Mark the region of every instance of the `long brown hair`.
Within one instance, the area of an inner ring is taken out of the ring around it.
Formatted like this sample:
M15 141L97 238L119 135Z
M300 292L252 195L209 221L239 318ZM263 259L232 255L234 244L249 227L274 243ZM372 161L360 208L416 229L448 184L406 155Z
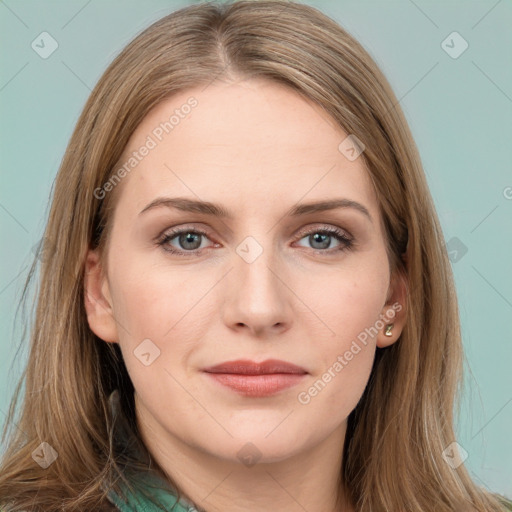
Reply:
M4 435L10 441L0 467L0 503L10 510L107 510L105 483L117 490L125 466L136 462L121 459L112 441L113 420L107 397L118 388L122 407L136 436L132 385L117 345L103 342L90 331L84 307L84 266L87 249L99 247L104 256L115 203L115 193L98 200L94 192L111 178L129 138L150 109L173 94L220 78L259 77L285 84L322 107L345 132L355 135L366 146L363 155L375 188L384 222L391 270L408 278L407 322L399 340L388 348L377 350L374 366L361 401L349 416L341 475L357 511L447 512L457 510L502 511L501 499L474 485L463 464L453 470L442 457L443 450L454 441L453 412L461 376L462 346L454 282L441 230L414 141L394 93L369 54L337 23L310 6L285 1L263 0L197 4L177 11L155 22L131 42L108 67L91 94L73 132L58 173L42 248L43 257L35 260L24 288L23 299L40 262L40 276L27 368L14 394ZM59 453L55 462L45 469L35 463L32 454L45 441ZM24 380L25 388L20 415L14 415Z

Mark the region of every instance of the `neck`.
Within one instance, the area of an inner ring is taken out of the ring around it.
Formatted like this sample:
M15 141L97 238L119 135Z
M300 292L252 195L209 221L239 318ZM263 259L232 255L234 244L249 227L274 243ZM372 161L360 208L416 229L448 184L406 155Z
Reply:
M143 440L152 456L159 466L181 490L185 497L199 508L207 511L254 512L266 512L273 509L282 512L354 512L343 491L340 477L343 443L347 423L327 437L308 449L274 461L259 462L253 465L241 463L236 456L232 459L220 458L182 441L150 418L142 418L138 408L137 420Z

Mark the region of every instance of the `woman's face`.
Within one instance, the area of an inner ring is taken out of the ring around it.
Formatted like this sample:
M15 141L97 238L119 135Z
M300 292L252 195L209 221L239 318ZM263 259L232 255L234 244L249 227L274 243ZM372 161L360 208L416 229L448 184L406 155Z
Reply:
M101 275L96 253L90 252L87 264L87 309L90 327L102 340L119 343L135 389L138 419L157 446L179 444L225 460L246 461L248 456L268 463L306 452L328 438L343 439L347 416L354 409L367 383L376 347L396 342L402 325L403 289L391 285L382 221L367 170L346 136L325 113L286 87L269 81L251 80L192 89L176 95L155 107L134 132L117 169L127 164L120 180L108 253L108 273ZM266 369L274 375L239 375L246 370L237 365L214 374L204 370L236 359L255 362L278 360L295 365L300 373L277 367ZM352 201L344 206L325 210L303 206L330 201ZM387 323L395 323L391 338L382 334ZM114 185L107 185L96 194L106 196Z

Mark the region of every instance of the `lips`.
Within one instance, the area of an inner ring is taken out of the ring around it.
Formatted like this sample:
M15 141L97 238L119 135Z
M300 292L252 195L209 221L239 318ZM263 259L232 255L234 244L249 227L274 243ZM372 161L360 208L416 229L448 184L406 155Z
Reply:
M232 374L252 376L278 374L304 374L308 373L305 369L293 364L280 360L270 359L259 363L248 360L238 360L225 362L211 367L206 368L202 371L215 374Z
M248 398L261 398L275 395L302 382L308 373L305 369L293 364L279 360L267 360L260 363L246 360L235 360L226 362L204 369L204 374L211 381L224 388Z

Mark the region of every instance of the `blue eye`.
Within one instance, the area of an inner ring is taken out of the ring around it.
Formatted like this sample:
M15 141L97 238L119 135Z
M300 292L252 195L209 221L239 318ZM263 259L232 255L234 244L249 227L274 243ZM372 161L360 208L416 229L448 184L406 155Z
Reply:
M353 241L348 237L344 231L337 228L322 229L316 229L308 231L300 240L307 238L313 249L317 252L324 252L329 253L351 249L353 245ZM334 248L330 247L333 239L340 242L340 246ZM317 243L317 247L313 246Z
M207 233L201 230L193 229L188 229L177 229L168 233L164 234L162 238L158 241L158 245L162 246L167 251L174 254L185 255L199 255L199 250L201 247L201 237L207 237ZM170 243L175 237L182 249L171 246Z
M179 228L163 234L161 238L157 241L157 245L160 246L167 252L181 256L186 256L191 255L200 256L204 247L202 247L202 238L208 238L207 233L199 229ZM353 240L347 236L346 232L338 228L328 227L326 228L317 228L305 233L301 233L302 237L299 241L307 237L315 252L329 254L336 253L353 248ZM332 248L330 243L334 240L339 241L339 246ZM179 248L170 244L176 238Z

